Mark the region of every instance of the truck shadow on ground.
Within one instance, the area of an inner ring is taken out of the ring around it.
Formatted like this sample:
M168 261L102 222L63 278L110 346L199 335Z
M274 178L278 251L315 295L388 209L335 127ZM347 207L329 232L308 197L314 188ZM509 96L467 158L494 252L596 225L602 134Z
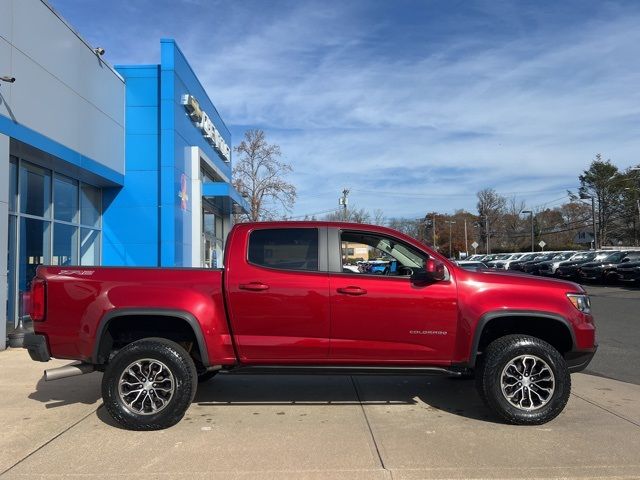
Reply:
M80 403L87 404L93 404L101 398L101 392L100 385L102 374L97 372L85 375L73 377L47 382L42 378L37 382L35 391L28 396L29 399L38 401L44 403L47 409L60 407L68 405Z
M444 412L464 417L494 423L502 423L486 407L477 394L473 380L454 379L440 376L355 376L344 375L336 376L314 375L303 376L289 375L228 375L222 374L205 383L200 384L194 402L200 406L212 406L221 407L275 405L336 405L382 405L393 406L412 405L421 406L432 413Z

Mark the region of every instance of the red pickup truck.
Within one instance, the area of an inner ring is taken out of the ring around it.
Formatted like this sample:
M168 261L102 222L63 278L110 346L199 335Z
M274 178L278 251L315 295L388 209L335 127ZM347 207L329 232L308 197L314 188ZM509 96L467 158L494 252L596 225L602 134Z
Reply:
M276 222L235 225L228 238L223 269L72 267L40 267L32 283L30 311L35 331L24 339L33 360L47 362L51 357L81 361L75 364L45 371L46 378L51 379L103 370L102 391L105 406L114 419L127 428L140 430L163 429L179 422L194 397L198 382L222 373L432 374L438 373L476 378L479 393L489 407L506 421L518 424L540 424L555 418L565 407L570 393L570 373L584 369L596 352L595 329L588 296L576 283L506 273L466 271L414 239L385 227L333 222ZM379 259L372 270L349 260L355 246L366 247L369 258Z

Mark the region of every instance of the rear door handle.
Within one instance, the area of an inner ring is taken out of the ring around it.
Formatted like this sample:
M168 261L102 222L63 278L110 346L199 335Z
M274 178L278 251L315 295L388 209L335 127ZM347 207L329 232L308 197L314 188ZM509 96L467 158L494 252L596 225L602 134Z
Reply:
M254 291L261 291L268 290L269 286L263 283L259 282L250 282L252 283L245 284L241 284L240 283L239 288L243 290Z
M349 295L358 296L366 294L368 292L364 289L356 286L350 286L346 287L338 288L337 291L339 293Z

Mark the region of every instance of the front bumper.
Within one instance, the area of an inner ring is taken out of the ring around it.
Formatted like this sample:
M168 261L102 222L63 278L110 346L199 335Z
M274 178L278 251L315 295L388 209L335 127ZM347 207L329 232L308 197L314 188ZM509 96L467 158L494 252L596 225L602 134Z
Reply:
M49 350L45 336L33 333L27 333L24 338L23 348L27 349L32 360L36 361L45 362L49 361L51 358Z
M592 350L584 351L578 351L570 352L566 354L565 358L569 371L572 373L580 372L586 368L593 358L599 346L595 345Z

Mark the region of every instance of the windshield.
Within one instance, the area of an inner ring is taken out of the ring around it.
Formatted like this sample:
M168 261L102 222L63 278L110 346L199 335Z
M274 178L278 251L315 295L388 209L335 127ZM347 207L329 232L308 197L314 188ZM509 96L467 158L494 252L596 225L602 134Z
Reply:
M596 257L594 253L584 253L582 254L578 254L571 257L571 260L574 261L590 260Z
M607 262L616 263L620 262L624 256L624 252L615 252L605 256L602 260Z

